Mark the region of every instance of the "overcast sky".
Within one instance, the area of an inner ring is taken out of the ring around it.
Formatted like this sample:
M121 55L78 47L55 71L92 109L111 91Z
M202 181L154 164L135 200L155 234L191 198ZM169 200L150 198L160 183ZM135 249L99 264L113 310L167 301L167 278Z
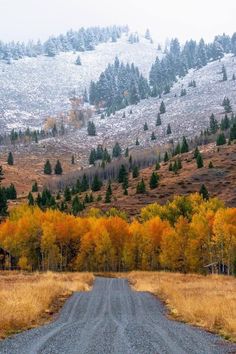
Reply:
M83 26L85 27L97 25L127 24L133 29L143 33L148 26L154 38L160 41L176 36L182 41L189 38L199 39L202 37L208 41L212 39L215 34L220 34L224 32L231 34L236 31L236 25L235 21L236 11L236 0L159 0L45 0L0 0L0 40L8 41L13 40L44 39L53 34L65 33L70 28L77 29Z

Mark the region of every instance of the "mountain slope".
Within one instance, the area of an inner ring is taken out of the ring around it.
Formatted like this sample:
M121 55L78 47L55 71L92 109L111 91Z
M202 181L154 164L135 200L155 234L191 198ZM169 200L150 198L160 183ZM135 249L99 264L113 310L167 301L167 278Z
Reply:
M40 56L36 58L25 58L14 62L10 65L0 61L0 78L1 82L0 93L0 125L1 129L8 130L13 128L40 127L46 115L60 113L69 109L69 99L75 89L76 94L81 94L89 85L91 80L97 80L99 76L109 63L113 62L117 55L124 62L135 63L143 74L147 77L151 66L155 59L158 53L156 44L152 44L147 40L141 37L139 43L132 44L128 43L128 37L124 36L115 43L106 43L98 45L94 51L88 51L79 53L82 64L81 66L75 65L78 53L62 53L57 56L52 58L44 56Z
M182 169L176 174L168 170L169 163L162 163L159 171L155 171L160 175L160 182L158 187L152 190L148 187L151 175L154 170L154 166L141 170L139 178L132 178L132 174L129 177L128 197L123 195L122 185L117 183L112 183L112 201L108 204L104 203L107 185L103 187L102 191L97 193L97 195L103 195L103 201L93 203L91 207L97 207L105 210L114 207L127 212L131 216L139 214L140 210L148 204L157 202L161 204L165 203L176 195L186 195L190 193L199 192L202 184L206 186L209 192L210 197L217 197L224 201L228 207L236 207L236 145L228 146L223 146L218 150L215 144L209 144L200 148L204 162L204 168L197 169L196 161L193 157L193 152L191 152L181 155ZM142 177L145 182L147 193L141 194L136 194L136 188ZM210 169L208 167L210 160L213 164L214 168ZM172 163L177 158L172 158Z

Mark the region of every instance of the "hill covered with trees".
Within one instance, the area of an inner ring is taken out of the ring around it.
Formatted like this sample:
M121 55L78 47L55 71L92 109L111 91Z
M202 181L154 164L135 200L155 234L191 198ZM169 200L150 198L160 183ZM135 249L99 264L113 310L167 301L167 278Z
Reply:
M54 57L61 52L67 52L72 51L81 52L94 50L96 45L110 41L115 42L122 34L128 32L128 27L116 26L109 27L98 27L82 28L77 31L70 30L65 34L61 34L54 37L52 36L43 43L39 39L36 43L30 40L28 43L13 42L7 43L0 41L0 60L4 60L10 65L12 60L18 60L27 57L36 57L40 55L46 55L50 57Z

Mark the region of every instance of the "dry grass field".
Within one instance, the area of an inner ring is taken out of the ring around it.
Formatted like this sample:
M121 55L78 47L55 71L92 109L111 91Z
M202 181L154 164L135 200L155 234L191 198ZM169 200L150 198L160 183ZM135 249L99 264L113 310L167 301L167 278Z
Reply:
M88 291L92 285L94 277L89 273L52 273L50 272L42 274L36 273L30 274L26 274L15 272L0 272L0 339L8 335L23 330L42 324L50 320L53 314L58 311L68 297L74 291Z
M204 276L193 274L183 274L159 272L130 272L128 278L135 289L139 291L148 291L160 297L166 304L172 316L178 320L182 320L195 325L204 327L208 330L219 333L226 338L236 341L236 278L231 277L214 275L210 276Z
M145 272L138 271L129 273L98 273L97 276L122 277L128 278L134 289L138 291L148 291L160 297L166 304L170 312L172 318L190 323L194 325L200 326L210 331L218 333L232 341L236 341L236 278L224 276L203 276L195 274L185 274L162 272ZM46 323L51 320L53 316L63 305L66 299L71 295L73 291L86 291L90 290L95 276L91 273L54 273L50 272L42 274L38 273L0 272L0 338L4 338L8 335Z

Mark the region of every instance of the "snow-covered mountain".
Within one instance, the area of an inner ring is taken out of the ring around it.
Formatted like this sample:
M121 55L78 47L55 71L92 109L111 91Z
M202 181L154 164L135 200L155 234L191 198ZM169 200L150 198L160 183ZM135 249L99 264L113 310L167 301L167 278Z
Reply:
M76 154L78 160L84 167L88 165L88 159L90 150L100 144L104 145L110 152L116 141L118 141L123 149L127 147L136 149L151 148L155 149L164 145L172 139L175 141L181 140L184 134L189 139L199 135L200 131L208 128L210 116L213 112L219 122L224 116L224 109L222 106L223 97L227 96L230 100L234 113L236 109L236 81L231 80L233 75L236 71L236 59L231 55L226 55L222 60L213 62L198 70L191 70L186 76L175 83L170 93L165 95L161 98L151 98L143 100L136 105L130 106L117 112L109 117L102 119L99 114L91 119L95 122L97 132L96 136L89 137L86 127L64 136L40 141L38 145L38 149L34 149L35 154L41 153L40 147L43 147L45 153L53 150L59 157L59 152L64 155L66 150L68 154ZM161 116L162 123L161 126L156 126L157 113L159 112L160 104L162 100L166 103L166 113ZM222 65L224 64L228 74L229 79L226 81L222 81ZM192 80L196 80L196 87L187 87ZM167 127L170 122L172 134L167 135ZM183 87L187 91L185 96L180 96ZM151 140L151 133L155 132L156 140ZM144 132L144 123L146 122L148 126L148 130ZM140 147L135 146L135 142L138 137ZM132 108L132 114L129 113Z
M80 53L82 65L75 65L78 54L73 52L61 53L55 57L40 56L36 58L26 58L13 62L9 65L0 60L0 126L2 131L30 127L40 127L46 116L50 114L56 114L68 110L69 106L69 99L74 91L80 95L89 85L91 80L97 80L102 71L106 68L108 64L113 62L116 56L125 63L135 63L146 78L148 76L151 66L157 55L161 56L161 53L157 51L157 43L152 43L144 38L140 38L140 43L129 44L127 35L123 35L121 39L114 43L107 43L99 44L94 51L88 51Z

